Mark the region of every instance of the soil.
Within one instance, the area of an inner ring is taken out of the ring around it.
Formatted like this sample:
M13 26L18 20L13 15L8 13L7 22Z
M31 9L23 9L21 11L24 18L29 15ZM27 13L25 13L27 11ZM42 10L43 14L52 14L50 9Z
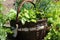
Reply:
M3 2L3 4L5 8L4 13L3 11L4 14L8 13L10 9L14 8L14 5L13 5L15 1L16 0L7 0Z

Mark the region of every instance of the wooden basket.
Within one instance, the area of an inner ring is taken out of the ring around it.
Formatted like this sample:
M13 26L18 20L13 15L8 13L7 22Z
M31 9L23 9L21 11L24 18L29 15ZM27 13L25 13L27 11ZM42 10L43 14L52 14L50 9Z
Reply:
M38 20L37 23L30 22L26 22L25 25L22 25L21 21L18 20L18 15L22 6L18 6L21 8L18 8L16 20L11 20L10 23L11 26L15 28L12 29L16 28L16 21L18 26L17 32L18 30L17 34L18 32L16 39L19 40L43 40L47 33L46 29L47 25L47 20L46 19Z

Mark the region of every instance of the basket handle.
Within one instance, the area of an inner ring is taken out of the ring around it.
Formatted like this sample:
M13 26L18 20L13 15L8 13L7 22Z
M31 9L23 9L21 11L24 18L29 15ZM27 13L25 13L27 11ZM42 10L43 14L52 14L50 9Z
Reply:
M19 22L18 18L18 14L19 14L22 7L25 2L29 2L34 5L34 8L36 8L35 4L33 2L29 1L24 1L18 6L17 11L16 20L17 24Z

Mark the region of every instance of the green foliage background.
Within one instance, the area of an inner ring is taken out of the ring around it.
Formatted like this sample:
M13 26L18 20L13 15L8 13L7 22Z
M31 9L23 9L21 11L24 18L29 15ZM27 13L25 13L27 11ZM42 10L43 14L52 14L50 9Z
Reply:
M45 11L44 11L46 16L45 16L48 20L48 24L50 25L51 23L51 28L49 33L48 34L45 38L45 40L60 40L60 1L57 1L57 2L53 0L53 1L50 2L45 9Z
M21 12L19 14L19 20L23 23L21 24L25 24L25 22L35 22L36 24L37 20L38 20L46 18L48 22L48 25L52 26L51 27L50 31L49 32L44 39L45 40L60 40L60 1L50 0L39 0L35 3L36 7L35 9L32 4L28 3L30 4L25 3L22 8ZM10 32L10 29L3 28L5 27L3 26L6 22L6 21L10 20L8 21L15 20L16 20L16 15L17 11L16 11L18 6L22 0L20 0L16 1L15 6L16 6L16 10L12 9L9 11L10 12L5 15L2 14L2 10L4 9L2 3L1 5L2 1L3 0L0 0L0 40L5 40L7 36L7 32Z
M5 19L7 19L5 15L2 14L3 10L4 10L4 6L2 4L3 1L6 1L4 0L0 0L0 40L6 40L7 34L9 32L11 32L10 29L5 27L4 24L5 24L7 20Z

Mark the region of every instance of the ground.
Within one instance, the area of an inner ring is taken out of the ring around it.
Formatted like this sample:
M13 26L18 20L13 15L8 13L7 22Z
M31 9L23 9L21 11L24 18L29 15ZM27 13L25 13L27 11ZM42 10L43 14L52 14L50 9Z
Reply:
M4 14L5 14L12 8L14 8L14 5L13 5L15 1L16 0L7 0L3 2L4 8L5 6Z

